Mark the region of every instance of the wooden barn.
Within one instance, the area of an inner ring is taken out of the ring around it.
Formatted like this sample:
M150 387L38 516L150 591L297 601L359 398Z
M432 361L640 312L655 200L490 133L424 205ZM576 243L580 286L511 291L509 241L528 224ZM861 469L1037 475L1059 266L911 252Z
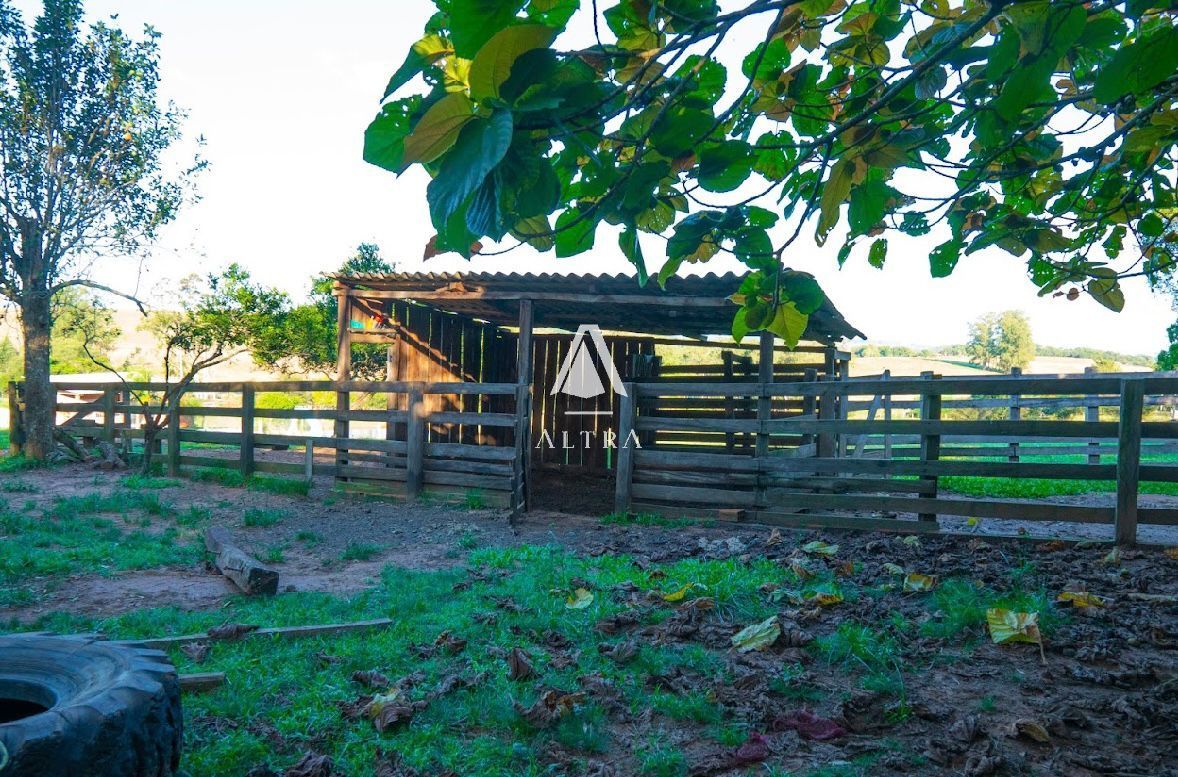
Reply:
M514 449L519 493L513 507L561 507L559 494L577 476L587 488L598 482L601 506L609 506L613 492L609 479L615 466L619 409L626 382L762 382L830 379L844 375L849 355L837 348L841 340L861 335L829 301L811 316L802 346L787 350L767 334L738 345L705 337L730 334L734 305L728 298L741 282L735 274L674 277L662 289L654 282L641 287L632 276L477 273L393 273L333 277L339 304L339 358L337 380L352 380L354 355L363 347L370 377L398 383L512 385L517 392L495 394L455 387L453 394L435 388L420 399L429 420L424 431L427 444L442 452L447 445L468 453L475 446ZM806 409L783 399L774 407L759 409L757 399L734 396L720 399L660 398L660 406L642 408L645 415L671 412L707 418L757 418L757 413L800 414ZM732 450L754 445L753 436L679 430L643 433L645 443L665 448L719 446ZM403 413L410 399L405 393L388 393L388 411ZM374 347L385 351L384 376L371 375ZM406 440L404 424L387 424L388 440ZM559 486L544 473L560 470ZM336 437L348 437L348 429L337 429Z

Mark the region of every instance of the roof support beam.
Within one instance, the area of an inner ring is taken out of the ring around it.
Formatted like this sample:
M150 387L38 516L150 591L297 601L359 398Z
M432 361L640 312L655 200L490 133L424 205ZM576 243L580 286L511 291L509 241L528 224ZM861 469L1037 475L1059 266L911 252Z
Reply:
M735 307L731 301L722 297L699 297L672 295L634 294L598 294L552 293L545 292L541 297L542 302L580 303L589 305L604 304L633 304L637 305L688 308L714 308ZM523 300L536 295L523 292L472 291L460 292L443 290L423 291L383 290L354 288L349 292L356 297L367 299L400 299L426 301L462 300L479 301L512 301Z

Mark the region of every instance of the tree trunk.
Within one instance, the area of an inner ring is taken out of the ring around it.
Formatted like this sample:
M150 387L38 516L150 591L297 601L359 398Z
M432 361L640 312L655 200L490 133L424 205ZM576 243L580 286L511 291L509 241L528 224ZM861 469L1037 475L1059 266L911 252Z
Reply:
M55 414L56 393L50 381L50 335L51 327L50 298L47 293L31 292L22 299L21 312L22 331L24 342L25 412L24 416L25 440L24 453L29 459L46 460L53 448L53 433Z

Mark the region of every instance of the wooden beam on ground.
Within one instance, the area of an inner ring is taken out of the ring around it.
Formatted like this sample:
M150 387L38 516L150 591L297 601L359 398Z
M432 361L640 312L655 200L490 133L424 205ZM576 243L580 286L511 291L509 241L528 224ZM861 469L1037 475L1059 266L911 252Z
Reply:
M269 637L288 639L361 633L388 628L395 621L387 618L335 624L263 628L248 633L242 638ZM198 642L213 641L208 634L202 633L177 636L136 640L115 640L115 644L137 645L159 649L164 649Z
M180 688L182 692L202 692L212 690L224 684L226 675L222 672L210 672L204 673L180 674L179 679Z
M230 580L246 594L277 594L280 573L264 565L235 545L228 530L222 527L211 527L206 530L205 537L206 548L215 555L214 564L219 572Z

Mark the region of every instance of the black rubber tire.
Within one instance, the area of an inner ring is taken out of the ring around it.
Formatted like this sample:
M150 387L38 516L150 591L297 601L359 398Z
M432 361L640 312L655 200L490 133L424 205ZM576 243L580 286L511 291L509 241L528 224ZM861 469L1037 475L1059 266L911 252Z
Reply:
M180 762L182 727L179 681L175 669L163 652L132 645L117 645L90 637L65 637L40 634L0 635L0 698L35 704L48 710L0 724L0 777L167 777L176 773Z

